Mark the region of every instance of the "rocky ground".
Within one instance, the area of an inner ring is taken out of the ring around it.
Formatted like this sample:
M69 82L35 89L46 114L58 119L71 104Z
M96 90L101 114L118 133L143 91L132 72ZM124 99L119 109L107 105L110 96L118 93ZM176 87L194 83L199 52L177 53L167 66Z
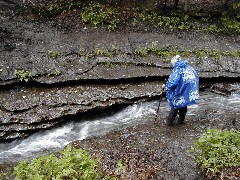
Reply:
M222 51L238 51L240 46L240 36L221 36L199 31L166 32L152 31L134 31L126 29L110 32L103 28L97 28L84 24L79 24L74 21L62 21L61 19L44 21L40 20L20 6L23 1L5 1L1 0L0 5L0 36L1 40L0 49L0 95L1 99L0 118L0 140L4 141L27 136L36 130L49 128L65 121L70 116L78 116L83 113L106 108L115 105L132 103L158 97L162 93L160 88L172 70L168 61L150 54L146 57L139 57L134 53L136 49L151 46L152 42L157 42L157 48L177 48L181 50L193 50L199 48L214 50L218 49ZM152 176L152 179L205 179L189 157L185 155L186 144L191 139L186 139L200 122L172 128L158 128L163 125L155 124L149 119L149 123L109 134L103 137L98 137L79 143L95 152L100 149L98 156L103 156L103 162L110 162L112 157L125 156L127 161L131 164L130 171L122 178L145 179ZM219 62L210 57L201 60L195 57L191 57L188 62L199 71L201 87L212 86L214 82L233 81L239 82L240 76L240 57L223 57ZM86 56L97 50L110 51L113 56L101 55ZM131 171L138 165L130 159L140 159L146 157L142 160L141 167L137 167L138 175ZM26 71L24 77L28 82L21 81L18 73L21 69ZM149 133L149 139L141 140L141 133ZM159 138L169 136L174 136L170 142ZM166 155L172 159L166 159ZM108 150L109 145L113 148ZM206 113L202 112L201 117ZM180 146L183 142L184 147Z
M228 170L223 171L222 174L218 174L214 177L208 178L202 170L194 162L192 154L188 151L193 144L193 141L203 133L207 129L219 128L220 129L240 129L239 114L239 110L226 110L227 103L225 101L225 106L218 103L217 96L213 96L214 99L209 98L205 103L200 103L197 111L193 111L190 107L185 122L182 126L175 122L174 127L168 127L166 124L166 120L168 113L162 106L155 122L155 115L148 116L143 122L132 127L116 130L104 135L73 142L73 146L83 148L88 150L97 157L100 157L101 167L106 173L115 175L121 179L162 179L166 180L177 179L191 180L214 179L238 179L240 176L240 169ZM125 171L121 172L116 168L117 161L122 161L126 166ZM200 93L203 100L209 92Z

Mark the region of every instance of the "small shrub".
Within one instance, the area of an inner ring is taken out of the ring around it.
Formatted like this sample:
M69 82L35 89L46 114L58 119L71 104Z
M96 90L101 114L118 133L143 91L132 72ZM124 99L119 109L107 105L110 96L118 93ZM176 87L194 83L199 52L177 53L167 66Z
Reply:
M236 51L226 51L222 53L224 55L222 56L227 56L235 58L239 56L239 53Z
M92 180L101 178L105 179L100 174L97 169L98 161L91 158L91 157L87 151L82 149L74 149L70 146L67 146L65 150L61 151L59 154L55 155L53 154L34 159L29 163L25 161L20 162L14 169L14 175L16 180L28 179L29 180L57 179L67 179L88 180Z
M190 151L194 153L195 160L200 167L204 170L206 170L207 174L212 173L216 173L221 171L221 169L228 167L240 167L240 132L236 130L229 130L231 131L216 129L210 129L205 132L195 141L193 146Z

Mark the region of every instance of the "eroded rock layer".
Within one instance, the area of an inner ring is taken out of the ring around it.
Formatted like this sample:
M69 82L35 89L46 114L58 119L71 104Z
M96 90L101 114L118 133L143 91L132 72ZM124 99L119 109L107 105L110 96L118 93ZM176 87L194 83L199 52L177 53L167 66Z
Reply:
M201 32L182 32L176 33L123 31L110 32L104 29L80 24L58 24L58 22L37 20L32 14L23 10L18 1L0 1L1 10L0 36L1 40L0 49L0 83L1 87L0 94L1 103L0 116L0 140L16 138L24 136L35 130L52 127L60 122L68 120L70 115L75 115L115 105L134 103L138 101L143 101L161 94L161 85L171 72L171 66L168 59L150 53L145 56L140 56L135 52L151 48L153 44L160 49L176 49L180 51L193 51L197 49L203 49L225 51L238 51L240 46L240 37L221 37ZM229 79L240 78L240 57L225 56L218 59L214 56L198 58L193 56L188 60L199 72L200 78L224 78Z

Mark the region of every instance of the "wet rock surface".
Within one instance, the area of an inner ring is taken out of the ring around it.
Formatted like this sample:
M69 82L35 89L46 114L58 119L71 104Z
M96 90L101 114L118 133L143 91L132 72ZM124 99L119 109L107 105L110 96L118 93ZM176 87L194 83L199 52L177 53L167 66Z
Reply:
M104 29L76 23L69 23L65 24L57 21L43 21L38 19L23 6L22 1L0 1L1 7L0 12L1 16L0 35L1 39L0 50L0 81L1 89L0 94L1 98L0 121L0 140L11 139L29 135L28 131L51 127L64 120L66 116L87 112L91 110L103 108L122 103L127 104L151 98L161 93L160 86L170 73L171 67L169 63L160 58L150 54L146 57L139 57L133 52L138 48L150 47L152 42L156 42L159 48L175 47L181 50L193 50L197 48L218 49L224 51L236 51L240 48L239 36L231 37L223 37L201 32L181 32L175 33L123 31L109 32ZM211 78L240 79L240 58L224 57L219 61L209 57L200 60L194 57L188 60L199 72L200 78L205 79ZM17 73L20 69L32 73L26 77L29 82L20 81ZM93 55L88 57L85 53L91 53L98 49L110 52L112 56ZM37 6L34 2L31 6ZM51 52L56 54L51 56Z
M22 7L22 1L6 1L0 1L0 94L1 103L0 112L0 140L9 140L27 136L35 131L52 127L66 121L71 117L80 116L87 112L91 112L122 104L130 104L159 97L161 90L161 86L171 71L171 65L161 58L151 55L144 57L139 57L133 52L138 48L150 47L152 42L157 42L158 48L177 48L181 51L199 49L218 49L222 51L238 51L240 47L240 36L229 36L225 37L201 32L142 32L128 30L111 32L101 28L96 28L83 24L65 23L58 21L41 21L28 11ZM154 124L154 117L147 117L146 122L131 127L113 131L103 136L73 142L73 146L86 148L101 159L101 164L103 171L112 173L123 179L205 179L204 175L196 165L191 156L186 150L190 147L194 139L198 136L207 128L235 129L239 130L239 111L224 112L220 118L219 114L225 110L210 106L200 110L198 114L189 115L185 124L181 126L177 125L172 128L167 127L164 122L168 112L162 112L162 116L158 117L158 121ZM210 56L202 59L193 57L188 60L198 71L202 82L213 92L225 96L234 91L239 93L239 88L228 87L225 83L213 84L217 81L240 81L240 57L222 57L219 61ZM32 78L27 83L20 81L16 74L17 70L25 70L31 72ZM128 164L126 173L122 174L112 169L118 160L123 160ZM86 56L86 53L90 54L99 49L111 52L111 56L98 55ZM9 167L1 165L1 169ZM51 56L50 52L58 53ZM29 5L34 6L34 1Z
M29 134L28 130L36 130L48 128L68 119L70 115L74 115L90 111L103 109L114 105L114 106L122 104L129 104L140 101L143 101L159 94L161 88L159 82L153 82L149 83L140 83L118 84L113 86L108 84L92 85L78 85L69 87L47 88L28 88L24 87L15 89L10 91L1 91L0 96L2 100L0 113L2 118L1 121L1 138L4 139L14 138L20 136L25 136Z

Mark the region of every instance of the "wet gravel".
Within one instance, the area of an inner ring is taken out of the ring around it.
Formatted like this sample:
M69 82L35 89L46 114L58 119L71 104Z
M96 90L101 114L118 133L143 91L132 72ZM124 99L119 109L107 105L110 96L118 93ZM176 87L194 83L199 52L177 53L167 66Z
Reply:
M121 179L195 179L205 179L204 175L196 165L191 156L186 150L190 148L193 137L188 135L187 128L192 125L188 124L180 126L178 125L172 128L167 127L165 124L155 123L152 116L146 123L137 125L132 127L117 131L113 131L104 136L73 142L73 146L84 148L88 150L96 156L101 158L101 168L106 173L115 175ZM120 159L126 166L125 171L119 173L116 164Z

